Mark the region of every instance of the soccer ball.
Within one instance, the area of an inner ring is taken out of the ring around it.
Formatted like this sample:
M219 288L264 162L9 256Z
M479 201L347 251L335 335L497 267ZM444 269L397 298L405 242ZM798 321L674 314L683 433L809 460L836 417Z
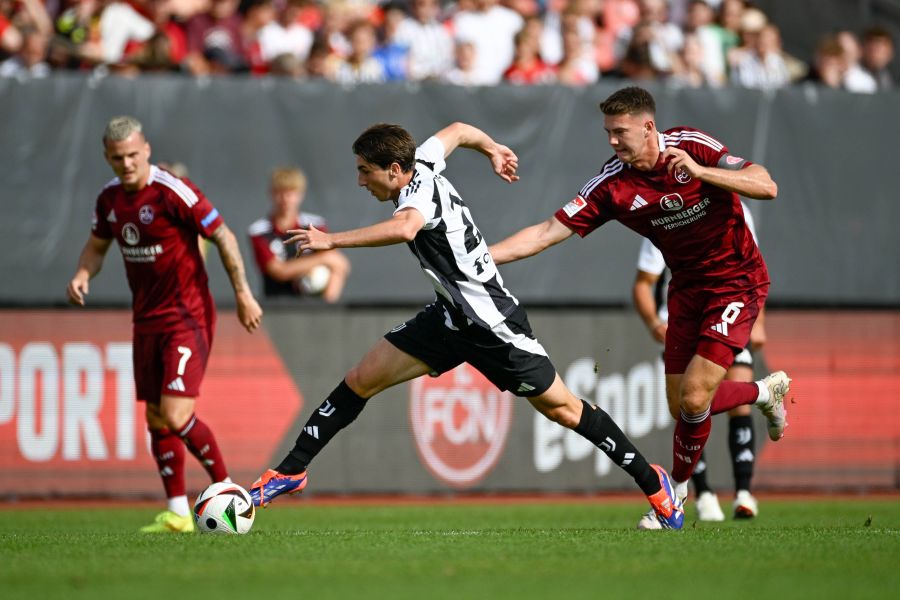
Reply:
M309 273L300 279L300 287L306 294L313 295L317 295L322 293L326 287L331 277L331 271L326 265L317 265L311 269Z
M255 508L247 491L239 485L229 482L219 482L211 485L198 496L193 509L194 519L198 529L202 533L227 534L245 534L250 531L255 517Z

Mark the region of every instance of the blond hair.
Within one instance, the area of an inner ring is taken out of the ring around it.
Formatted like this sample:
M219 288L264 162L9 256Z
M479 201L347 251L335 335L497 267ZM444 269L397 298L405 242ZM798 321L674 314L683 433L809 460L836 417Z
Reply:
M129 116L119 116L111 118L105 128L103 136L103 142L112 141L116 142L125 140L134 133L142 133L142 124L136 118Z
M305 175L301 169L292 167L280 167L273 170L270 179L271 189L280 190L284 189L306 191L307 180Z

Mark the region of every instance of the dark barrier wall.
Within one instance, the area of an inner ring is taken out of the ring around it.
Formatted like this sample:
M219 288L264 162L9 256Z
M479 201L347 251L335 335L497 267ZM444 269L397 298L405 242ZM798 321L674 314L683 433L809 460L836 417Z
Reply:
M0 311L0 499L32 495L160 495L162 490L148 449L142 406L133 400L129 312L68 310ZM426 377L393 388L373 398L358 419L319 455L311 470L310 493L407 493L631 490L639 497L632 481L591 444L539 415L525 400L501 393L465 364L437 379ZM771 311L767 316L768 340L765 359L770 368L784 369L795 379L788 400L788 428L783 441L771 443L756 410L756 489L855 490L896 489L900 482L900 420L895 409L900 387L900 315L887 311L870 313ZM233 313L223 311L197 409L214 429L234 479L246 486L284 455L308 417L367 348L392 327L413 315L416 308L381 310L341 309L270 311L263 328L251 336L241 329ZM531 323L566 383L581 397L606 409L650 460L671 466L673 422L665 405L659 349L632 311L530 310ZM711 483L726 495L732 490L731 462L726 445L727 417L716 416L708 452ZM196 492L206 484L200 466L188 458L189 488Z
M334 230L350 228L388 217L391 211L355 185L355 162L349 146L361 130L377 120L404 123L419 140L455 119L471 122L518 151L523 179L510 187L494 177L482 155L460 149L450 160L448 174L467 201L488 240L495 240L545 218L570 199L610 156L597 104L619 86L610 82L583 90L551 87L471 89L433 85L338 86L264 79L193 80L150 76L136 80L63 76L30 82L0 80L0 303L19 305L59 303L89 229L94 197L112 176L102 157L101 132L109 117L127 112L143 120L155 161L182 161L240 237L247 259L246 227L268 211L267 176L274 165L300 164L311 178L306 210L324 215ZM801 87L770 94L728 89L717 92L655 88L660 128L684 124L700 127L725 142L734 153L767 165L780 187L776 202L752 202L762 247L772 274L771 301L784 303L900 305L898 202L900 170L895 167L894 146L900 130L900 92L866 96ZM535 259L502 269L510 288L530 303L628 303L639 238L617 224L610 224L583 240L573 239ZM427 301L429 289L403 247L348 252L355 267L344 298L351 303ZM120 258L112 250L103 273L92 285L91 302L128 302ZM232 298L223 271L212 258L211 279L217 298L226 303Z

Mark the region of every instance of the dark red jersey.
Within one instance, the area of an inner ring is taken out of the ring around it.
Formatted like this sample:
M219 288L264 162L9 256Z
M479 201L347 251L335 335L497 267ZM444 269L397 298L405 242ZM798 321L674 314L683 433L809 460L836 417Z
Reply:
M768 274L759 250L745 222L743 211L737 194L692 178L684 172L669 173L662 158L651 171L642 171L632 168L615 157L606 162L601 172L588 181L576 197L555 213L556 218L574 232L583 237L608 221L616 220L650 240L662 253L673 274L673 285L705 285L719 288L725 281L743 287L768 283ZM751 162L729 155L727 148L712 137L696 129L678 127L659 134L659 148L676 147L687 152L698 164L715 167L734 165L749 166Z
M198 243L198 236L209 237L223 222L222 217L198 188L186 178L181 179L151 164L148 184L141 190L133 193L124 190L118 178L111 181L98 196L93 221L92 233L99 238L117 240L124 260L128 282L133 296L133 319L136 333L146 333L184 329L212 328L215 320L215 307L208 288L208 280Z

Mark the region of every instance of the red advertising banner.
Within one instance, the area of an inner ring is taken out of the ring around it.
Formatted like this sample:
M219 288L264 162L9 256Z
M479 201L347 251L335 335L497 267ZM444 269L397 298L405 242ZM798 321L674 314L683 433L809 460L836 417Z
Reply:
M765 445L760 456L757 484L765 487L834 489L861 488L894 488L900 486L900 425L900 314L893 312L809 312L771 313L765 322L769 337L764 353L770 370L785 370L794 379L787 405L789 426L782 442Z
M0 311L0 497L65 495L162 495L162 487L149 451L143 404L135 401L132 371L130 311L75 311ZM266 466L302 406L301 395L264 330L248 335L232 314L221 314L204 383L197 404L197 413L214 431L234 481L248 485ZM209 484L205 473L189 454L186 458L189 490L197 491Z

